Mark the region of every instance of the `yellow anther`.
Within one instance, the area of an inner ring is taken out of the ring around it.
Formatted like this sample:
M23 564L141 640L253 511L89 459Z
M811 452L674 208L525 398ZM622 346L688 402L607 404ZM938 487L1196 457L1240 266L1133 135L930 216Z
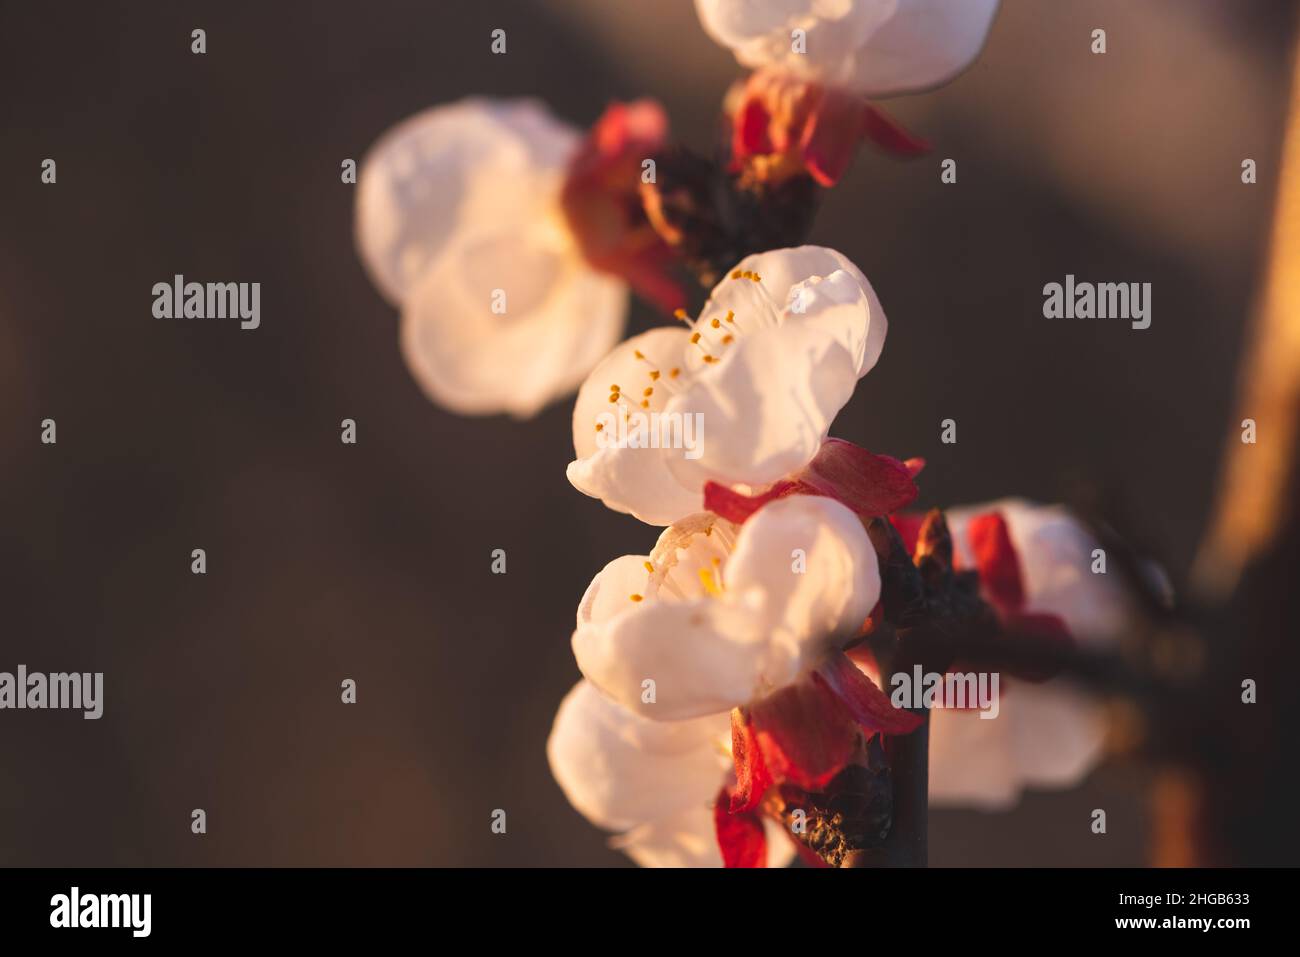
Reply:
M619 393L615 392L610 394L608 402L612 403L617 403L620 397Z
M655 570L654 566L651 562L647 561L644 564L645 569L650 573L653 574Z
M713 318L710 323L712 328L716 329L720 327L720 320L716 318Z
M729 323L734 323L735 320L734 315L734 311L729 310L724 320Z
M647 387L643 392L643 396L648 397L652 395L654 391L653 387Z
M684 320L688 319L688 314L684 308L678 308L673 311L673 316L680 320Z
M714 579L712 572L708 569L702 568L698 570L698 574L705 590L711 596L718 597L721 595L721 591Z
M730 278L734 280L742 278L742 272L739 270L734 270L731 274Z
M620 391L620 387L617 383L610 386L610 391L614 393L618 393Z
M643 600L643 596L640 594L634 593L629 596L631 601L635 602L639 602Z
M697 332L692 334L689 341L693 344L697 344L701 336L702 335Z
M734 341L734 336L728 334L723 337L722 342L724 345L728 345Z
M650 370L649 375L652 381L657 381L660 376L659 370Z
M638 350L634 350L634 355L636 359L641 360L645 358L644 354Z
M598 432L603 431L604 425L603 423L597 423L594 430Z
M703 357L703 361L706 363L714 363L718 361L718 358L710 354L705 354Z
M648 409L650 404L647 399L640 402L640 407L644 409Z
M677 378L680 373L680 369L675 367L669 371L670 378Z
M750 277L754 282L761 282L761 277L755 272L751 272Z

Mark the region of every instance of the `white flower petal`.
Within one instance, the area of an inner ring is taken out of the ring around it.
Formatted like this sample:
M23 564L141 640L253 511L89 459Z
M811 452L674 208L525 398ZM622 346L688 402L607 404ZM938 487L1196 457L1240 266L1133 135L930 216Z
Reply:
M576 458L567 468L568 479L580 492L600 499L615 511L629 513L648 523L665 525L702 507L702 490L683 487L668 470L668 459L686 456L690 445L703 438L694 431L695 422L645 418L645 424L650 430L668 425L669 445L678 444L679 448L632 447L617 442L618 417L626 415L629 426L634 429L641 413L663 413L668 399L684 380L684 352L689 333L682 327L660 327L634 337L616 346L594 369L580 388L573 415L573 436ZM622 396L615 404L609 401L613 386L618 386ZM649 403L649 409L640 409L641 400ZM651 396L643 396L646 389L654 390Z
M682 392L669 401L668 412L700 416L704 434L699 458L672 457L667 465L686 488L699 489L710 479L727 484L765 485L806 466L819 449L834 418L851 397L858 377L853 356L833 335L811 325L792 322L747 334L717 363L688 383Z
M972 63L983 47L998 6L998 0L900 0L896 13L881 25L856 53L852 74L846 83L850 88L866 96L880 97L929 89L952 80Z
M723 785L730 761L725 747L730 735L729 716L719 715L682 722L649 721L630 712L604 696L588 681L580 681L567 695L559 708L546 748L552 772L572 805L595 825L611 830L626 830L649 822L670 819L681 811L708 806Z
M495 231L467 235L441 247L403 308L401 344L408 366L423 390L438 403L463 414L490 414L504 411L528 418L550 402L572 391L622 334L629 292L619 280L588 269L562 232L549 230L544 222L506 234ZM495 289L504 293L505 313L494 312Z
M864 96L877 97L929 88L952 79L974 60L984 43L998 4L997 0L696 0L697 11L708 35L733 51L739 63L752 68L772 67L800 77L850 89ZM804 51L795 50L793 30L804 30Z
M578 131L553 119L539 101L500 101L472 98L431 108L400 123L381 136L362 161L357 184L355 232L357 245L364 265L378 288L394 305L401 305L440 248L467 223L498 221L506 234L512 224L526 222L539 201L549 199L537 191L538 177L554 179L579 141Z
M797 75L838 78L846 74L856 52L904 0L696 0L696 7L706 32L716 41L732 49L740 63L749 67L778 66ZM796 52L792 32L796 29L804 30L804 52Z
M579 668L586 677L623 706L653 720L673 721L726 712L750 699L758 685L768 648L764 616L740 603L707 598L684 601L650 600L629 604L636 606L598 625L578 627L571 642ZM654 681L655 701L643 701L644 682Z
M1013 808L1026 788L1061 789L1077 786L1102 757L1106 730L1104 707L1064 681L1056 680L1038 685L1018 681L1001 701L997 718L985 719L975 710L940 709L931 711L929 793L931 805L996 810Z
M878 600L881 587L877 556L858 516L842 504L826 497L799 495L777 500L763 507L741 527L734 552L725 567L725 582L728 594L752 594L773 627L772 643L762 680L773 690L793 680L805 668L816 665L831 647L834 640L856 635Z

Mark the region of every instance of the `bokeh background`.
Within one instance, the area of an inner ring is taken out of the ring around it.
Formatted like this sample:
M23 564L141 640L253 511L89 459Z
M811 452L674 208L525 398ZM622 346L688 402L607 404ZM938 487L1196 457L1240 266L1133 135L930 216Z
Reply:
M3 3L0 7L0 637L0 670L104 671L107 711L96 723L69 712L0 712L0 865L618 865L626 862L566 802L547 769L543 747L556 706L577 675L567 644L577 601L590 578L612 556L649 547L655 531L577 494L566 482L570 404L557 404L533 421L457 418L429 404L401 364L395 315L366 280L352 245L352 191L338 173L388 126L429 105L471 94L538 95L573 124L588 125L611 99L655 95L667 105L676 138L707 150L724 90L741 70L700 31L690 0L386 3ZM903 163L866 150L823 205L811 240L843 250L873 279L892 325L883 359L837 422L834 433L896 456L924 455L923 506L976 502L1015 492L1050 502L1091 495L1181 583L1206 518L1267 234L1296 11L1276 0L1006 0L981 60L950 87L889 103L890 110L936 144L931 158ZM1147 856L1146 768L1117 761L1072 792L1030 795L1013 813L934 812L930 838L932 864L1140 864ZM262 328L154 320L151 286L172 277L262 282ZM1065 277L1153 283L1153 327L1042 319L1042 285ZM1099 839L1083 823L1092 807L1107 807L1110 833ZM938 159L958 159L958 185L939 183ZM358 445L339 444L341 418L359 422ZM207 549L208 575L190 575L190 549ZM489 54L489 31L507 29L508 55ZM958 420L958 445L939 444L940 420ZM490 574L491 549L507 549L508 575ZM39 422L57 419L58 445L40 444ZM358 705L339 703L342 678L358 681ZM190 809L207 810L209 833L190 834ZM58 185L39 183L43 158L58 160ZM1241 159L1258 160L1259 184L1241 184ZM508 834L489 832L492 809L508 810ZM189 53L193 28L207 30L208 54ZM1108 53L1089 52L1093 28L1108 30ZM633 329L663 321L638 304Z

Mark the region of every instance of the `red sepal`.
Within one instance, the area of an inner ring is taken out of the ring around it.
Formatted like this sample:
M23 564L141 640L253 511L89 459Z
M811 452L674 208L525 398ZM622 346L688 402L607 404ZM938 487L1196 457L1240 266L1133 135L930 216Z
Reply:
M982 588L991 602L1005 615L1017 612L1024 606L1025 599L1019 559L1010 538L1008 527L1002 515L998 511L974 516L967 525L966 535L973 553Z
M848 762L853 753L858 733L852 716L838 698L826 688L811 681L802 680L786 686L750 706L750 713L756 738L771 776L777 782L789 782L807 791L816 792L822 790Z
M706 482L704 493L704 508L732 522L741 523L765 504L792 494L818 495L835 499L865 518L888 514L909 505L919 493L913 478L924 464L922 460L900 461L890 456L874 454L845 440L828 438L808 466L790 478L780 480L759 495L745 495L713 481Z
M909 734L923 724L923 717L905 709L895 707L888 696L866 675L857 668L846 655L837 651L813 673L813 680L835 695L859 725L868 731L894 735Z
M863 109L861 117L861 134L883 150L896 156L909 158L919 156L929 152L932 146L929 142L909 132L891 116L879 107L867 103Z
M734 813L729 812L730 797L725 786L716 797L714 805L714 816L715 832L725 868L760 868L766 866L766 838L761 818L754 812Z
M732 752L737 783L730 795L729 809L731 813L750 811L758 805L773 780L757 738L750 715L737 708L731 712L732 734Z

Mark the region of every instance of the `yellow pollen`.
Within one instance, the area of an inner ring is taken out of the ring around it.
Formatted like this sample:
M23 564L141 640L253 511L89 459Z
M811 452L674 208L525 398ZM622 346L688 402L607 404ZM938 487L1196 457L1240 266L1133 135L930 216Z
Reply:
M617 403L620 397L619 393L615 392L610 394L608 402L612 403Z
M652 381L658 380L660 376L660 372L657 370L650 370L649 375Z
M604 425L603 423L597 423L594 430L598 432L603 431Z
M673 313L674 317L680 320L688 320L688 314L684 308L676 308Z
M642 400L640 403L640 407L644 409L649 409L649 404L648 400Z
M675 367L671 369L669 374L671 378L677 378L680 373L680 369Z
M729 310L726 317L725 316L725 321L729 323L734 323L735 320L734 315L734 311Z
M630 600L634 602L639 602L643 600L643 596L636 593L630 594Z
M721 590L715 581L712 572L708 569L700 568L698 574L700 579L706 592L711 596L718 597L721 595Z
M693 344L697 344L700 338L700 333L696 332L690 338L690 342Z
M739 270L734 270L731 274L730 278L734 280L742 278L742 272Z
M720 327L720 320L716 318L713 318L710 323L712 328L716 329Z
M653 574L655 570L654 566L651 562L647 561L644 564L644 566L649 573Z
M654 391L653 387L648 387L643 391L643 396L648 397L652 395Z
M640 360L645 358L644 354L638 350L634 350L634 355L636 359Z
M725 345L727 345L734 341L734 337L729 334L723 337L722 342Z
M620 391L620 387L617 383L610 386L610 391L614 393L618 393Z
M750 277L754 282L761 282L761 277L755 272L751 272Z
M706 363L713 363L718 361L718 358L710 354L705 354L703 357L703 361Z

